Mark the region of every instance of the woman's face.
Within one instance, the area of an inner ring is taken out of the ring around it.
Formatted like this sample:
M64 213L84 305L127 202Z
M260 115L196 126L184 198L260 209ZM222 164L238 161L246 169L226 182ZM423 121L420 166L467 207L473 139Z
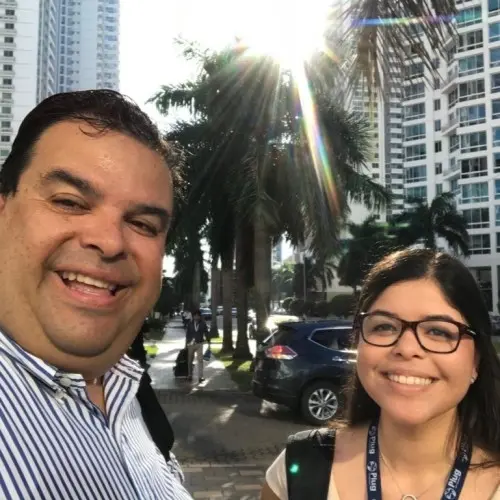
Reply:
M471 379L477 377L477 363L474 342L470 336L464 335L456 351L448 354L429 353L420 346L412 330L407 328L397 343L390 347L380 347L367 344L360 335L357 368L359 378L366 391L388 417L404 425L419 425L455 409L459 402L463 399L471 384ZM431 316L446 316L455 321L466 324L465 318L449 304L439 287L432 279L420 279L397 283L387 288L376 300L367 312L384 312L407 321L419 321Z

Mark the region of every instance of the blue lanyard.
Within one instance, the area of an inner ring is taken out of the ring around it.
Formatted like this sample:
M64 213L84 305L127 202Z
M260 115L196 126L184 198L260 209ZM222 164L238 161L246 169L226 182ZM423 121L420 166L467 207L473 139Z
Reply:
M382 500L379 453L378 434L378 418L369 427L368 431L366 455L366 478L367 494L368 500ZM454 500L459 499L471 461L471 447L467 439L463 436L460 446L460 450L450 472L441 500ZM409 494L407 498L412 498Z

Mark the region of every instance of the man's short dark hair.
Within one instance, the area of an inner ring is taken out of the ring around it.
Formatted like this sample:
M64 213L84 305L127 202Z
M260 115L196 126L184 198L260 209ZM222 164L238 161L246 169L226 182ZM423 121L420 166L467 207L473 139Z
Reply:
M163 157L168 166L172 168L171 161L175 156L171 148L162 138L157 127L148 116L131 100L116 91L104 89L61 93L48 97L40 103L25 117L20 126L10 152L4 163L0 172L0 196L16 195L20 177L31 161L36 144L44 132L51 126L64 121L79 121L84 122L96 129L98 135L111 131L123 133L138 141L156 152Z

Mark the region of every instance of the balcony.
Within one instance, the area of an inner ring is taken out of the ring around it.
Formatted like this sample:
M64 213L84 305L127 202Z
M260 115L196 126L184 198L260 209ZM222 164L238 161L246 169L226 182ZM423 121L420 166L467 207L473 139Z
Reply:
M447 136L451 135L458 127L459 125L459 121L458 116L453 116L450 120L442 125L442 130L441 128L442 135Z
M458 162L457 161L454 165L447 168L443 170L443 180L447 180L449 181L456 178L458 179L459 178L461 174L461 170L460 166Z
M458 83L458 75L459 77L458 67L456 67L451 71L449 72L447 77L442 84L441 89L442 93L448 93L452 91L457 87Z

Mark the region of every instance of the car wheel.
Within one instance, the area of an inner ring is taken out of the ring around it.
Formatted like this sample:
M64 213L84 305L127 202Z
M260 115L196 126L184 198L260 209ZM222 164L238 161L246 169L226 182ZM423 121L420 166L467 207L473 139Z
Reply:
M339 402L338 389L334 383L325 380L313 383L304 389L301 400L301 411L302 415L308 422L318 426L325 425L334 418L338 411L339 407Z

